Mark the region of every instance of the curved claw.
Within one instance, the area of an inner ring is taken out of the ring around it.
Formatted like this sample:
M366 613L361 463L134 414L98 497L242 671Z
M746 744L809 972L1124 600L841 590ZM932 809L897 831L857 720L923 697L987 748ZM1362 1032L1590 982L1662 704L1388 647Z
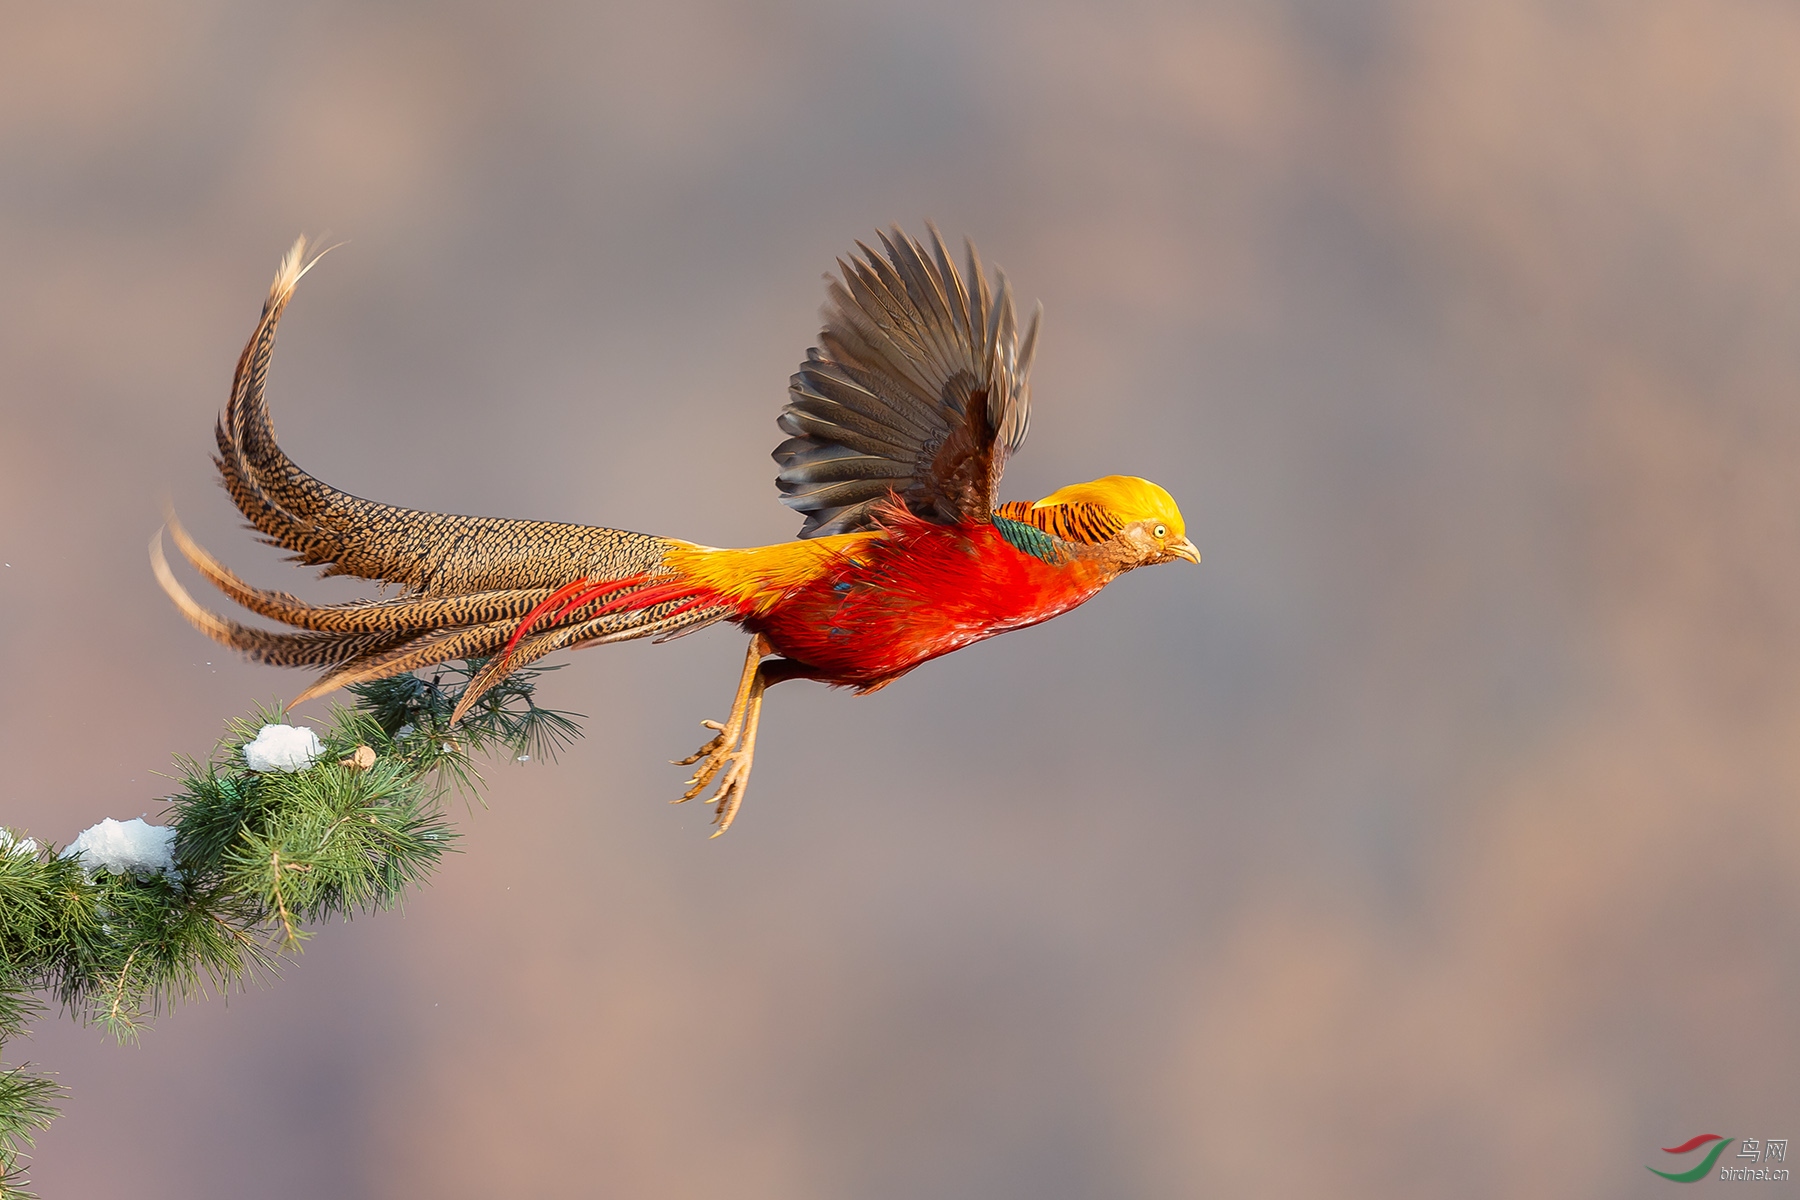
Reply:
M752 639L730 717L723 723L709 720L701 722L703 727L715 731L715 736L690 756L672 765L700 764L688 780L685 793L670 803L682 803L697 797L724 771L719 787L708 801L714 808L715 838L729 828L741 806L752 764L762 698L768 684L760 671L762 656L768 652L767 642L759 635Z
M719 827L709 836L715 838L723 834L731 825L742 803L751 769L753 750L747 749L734 755L719 789L712 798L715 809L714 823Z
M709 785L713 778L740 753L735 747L742 729L735 730L724 724L705 720L701 725L718 731L717 735L685 759L671 765L690 765L697 762L702 763L685 783L687 790L671 803L682 803L694 798Z
M687 790L679 797L670 803L684 803L694 798L709 785L713 778L732 756L732 755L716 756L708 762L702 770L696 772L687 782Z
M710 740L694 753L681 760L669 760L671 765L691 765L717 750L723 743L725 726L721 723L709 720L701 721L702 726L719 732L719 736Z

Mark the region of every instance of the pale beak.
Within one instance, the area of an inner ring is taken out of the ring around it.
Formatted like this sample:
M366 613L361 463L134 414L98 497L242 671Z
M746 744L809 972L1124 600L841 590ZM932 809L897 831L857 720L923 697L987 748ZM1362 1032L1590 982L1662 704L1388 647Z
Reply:
M1169 554L1197 564L1201 563L1201 556L1196 546L1188 538L1184 537L1166 547Z

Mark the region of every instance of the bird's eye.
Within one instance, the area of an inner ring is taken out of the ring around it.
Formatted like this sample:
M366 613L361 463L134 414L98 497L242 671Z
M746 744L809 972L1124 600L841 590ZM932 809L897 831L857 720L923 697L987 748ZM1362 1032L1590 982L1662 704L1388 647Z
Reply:
M1153 531L1155 537L1162 540L1166 535L1167 531L1164 525L1158 524Z

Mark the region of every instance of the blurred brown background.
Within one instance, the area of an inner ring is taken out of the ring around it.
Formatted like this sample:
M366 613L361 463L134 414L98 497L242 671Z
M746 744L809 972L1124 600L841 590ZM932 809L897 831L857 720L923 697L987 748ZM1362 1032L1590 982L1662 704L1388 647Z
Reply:
M300 679L232 661L181 622L150 580L143 547L168 496L205 543L261 582L341 599L254 544L211 481L210 427L278 256L300 231L349 240L306 281L285 325L271 392L283 439L303 466L360 495L454 511L592 521L726 545L785 539L799 524L773 497L774 419L835 257L888 221L969 233L1047 313L1032 439L1008 476L1009 498L1116 471L1154 477L1180 499L1206 564L1136 574L1070 617L957 654L866 700L795 684L772 695L747 808L728 838L708 843L705 810L669 807L701 718L722 716L742 651L727 632L573 656L545 697L590 716L590 735L556 766L503 767L441 878L400 912L324 929L277 987L180 1008L131 1049L59 1020L15 1048L74 1088L33 1169L46 1197L1626 1197L1666 1187L1643 1167L1693 1133L1800 1138L1800 802L1800 11L1769 3L1047 3L273 4L0 4L0 761L0 820L62 842L101 817L156 814L171 751L204 752L227 716L298 690Z

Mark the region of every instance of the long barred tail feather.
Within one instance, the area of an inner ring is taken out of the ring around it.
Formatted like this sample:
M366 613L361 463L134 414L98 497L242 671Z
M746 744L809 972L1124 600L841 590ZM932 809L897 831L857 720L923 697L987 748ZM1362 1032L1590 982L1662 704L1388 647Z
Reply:
M317 259L305 261L305 238L296 242L279 268L257 326L239 361L229 402L216 427L218 470L231 499L266 540L291 552L296 561L325 567L324 575L346 574L399 585L422 596L460 595L479 590L557 587L576 577L612 578L655 570L662 563L663 539L604 527L435 513L375 503L330 487L298 467L278 445L265 398L265 386L278 324L299 280Z
M425 669L453 659L487 657L494 654L510 627L511 622L495 622L459 629L433 630L407 643L384 650L374 650L343 663L317 680L288 703L291 707L339 688L386 678L409 671Z
M417 638L422 631L416 629L287 633L267 631L218 616L195 601L175 577L162 552L160 529L150 544L151 567L159 583L181 613L194 627L211 639L264 664L285 667L328 667L366 654L382 652Z
M647 637L661 641L725 619L737 613L733 607L691 601L666 601L643 610L593 617L530 636L508 645L468 684L452 718L452 724L460 720L469 707L512 672L549 653L566 648L582 648Z
M544 589L496 589L454 596L419 599L405 597L323 606L312 605L288 593L256 588L238 577L194 541L171 512L166 518L168 533L189 563L206 579L236 603L258 614L302 629L342 632L432 628L502 620L521 616L550 594Z
M182 615L207 637L269 665L325 669L289 706L353 683L372 681L462 657L490 659L466 692L456 718L513 670L557 649L649 637L665 638L742 614L740 606L683 581L665 563L666 539L597 526L449 515L375 503L332 488L300 469L278 445L264 395L276 328L299 280L312 266L302 237L285 256L234 376L231 396L215 430L221 481L241 512L265 540L328 575L347 575L400 586L399 597L316 606L288 593L251 586L198 545L171 515L166 528L193 569L237 604L298 632L263 630L217 615L195 601L178 581L164 556L160 530L149 546L153 573Z

